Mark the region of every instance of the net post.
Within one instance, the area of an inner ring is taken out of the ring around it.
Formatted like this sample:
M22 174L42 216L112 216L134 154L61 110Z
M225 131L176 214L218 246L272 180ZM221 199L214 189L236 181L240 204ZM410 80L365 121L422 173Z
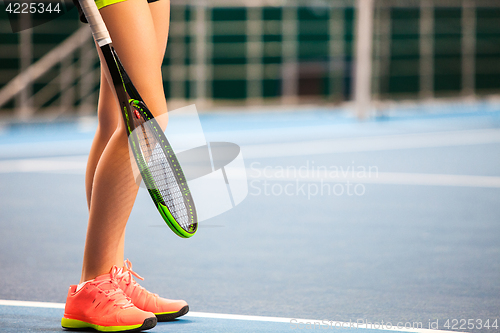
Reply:
M247 104L263 104L263 88L262 90L264 72L263 63L263 44L262 40L263 28L263 12L262 7L252 6L248 6L247 9L247 60L246 72L247 90Z
M329 41L329 57L330 59L329 64L330 96L337 101L342 101L344 98L343 93L345 62L344 58L345 54L345 44L344 35L345 31L344 26L344 14L345 8L333 6L330 8L329 31L330 38Z
M282 47L282 56L283 60L282 69L282 104L296 104L298 101L298 44L298 8L294 6L283 6L282 31L283 40Z
M372 84L373 82L373 98L379 101L384 93L389 91L388 82L388 74L390 69L391 45L391 30L392 32L391 21L390 8L380 5L375 10L376 16L374 26L375 33L374 44L374 67Z
M205 22L209 22L205 24L205 62L204 69L205 67L205 77L206 81L205 87L207 102L208 106L212 105L214 100L213 96L213 88L214 70L213 51L214 47L213 43L212 10L207 4L205 11Z
M371 88L372 66L373 30L374 0L356 0L356 36L355 65L355 78L354 82L355 104L355 112L358 119L362 119L366 117L371 109Z
M419 40L420 52L420 90L419 94L421 99L431 99L434 95L434 35L433 37L434 29L434 22L432 0L421 0L420 7L420 17L419 30L420 36Z
M474 0L463 0L462 5L462 80L462 96L467 97L473 97L475 94L475 58L476 40L475 36L476 32L476 10Z
M207 40L207 35L206 8L204 4L198 3L196 6L195 12L196 18L192 26L192 30L194 33L194 38L195 42L192 46L193 54L195 54L195 61L194 70L191 71L192 75L192 81L194 81L196 87L195 89L196 95L195 99L198 107L203 108L207 103L207 91L206 87L207 81L207 50L206 46Z

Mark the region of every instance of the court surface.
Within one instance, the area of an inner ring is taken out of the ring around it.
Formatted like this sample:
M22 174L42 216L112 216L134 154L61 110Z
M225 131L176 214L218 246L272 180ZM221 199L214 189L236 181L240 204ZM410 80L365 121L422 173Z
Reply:
M131 260L135 271L146 279L141 284L150 290L168 298L183 298L190 304L190 314L174 322L160 324L150 332L280 332L326 329L367 331L365 326L339 328L332 324L355 322L417 324L411 331L432 328L462 332L497 332L492 323L500 321L500 104L473 103L398 110L388 116L360 122L342 111L314 110L295 110L207 113L200 116L207 140L233 142L241 146L249 184L247 198L232 210L203 222L196 236L187 240L175 236L162 221L144 189L140 191L127 228L125 255ZM61 331L60 320L68 286L79 280L88 214L84 190L85 162L96 126L95 119L75 119L53 123L41 122L3 124L0 128L0 301L0 332L44 332ZM322 326L292 320L299 318L324 321ZM49 303L12 303L13 300Z

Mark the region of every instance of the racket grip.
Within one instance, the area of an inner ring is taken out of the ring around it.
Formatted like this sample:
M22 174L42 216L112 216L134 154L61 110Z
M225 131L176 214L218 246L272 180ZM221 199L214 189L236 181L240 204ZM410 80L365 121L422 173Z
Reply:
M89 24L94 38L100 47L107 44L111 44L111 39L109 33L96 5L94 0L79 0L82 9Z

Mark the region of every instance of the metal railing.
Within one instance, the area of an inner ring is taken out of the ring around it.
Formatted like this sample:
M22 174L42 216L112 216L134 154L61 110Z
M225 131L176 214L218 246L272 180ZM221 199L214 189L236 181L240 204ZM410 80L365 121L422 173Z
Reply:
M96 67L97 55L88 27L83 26L54 48L34 63L30 63L33 56L33 43L32 39L33 29L28 29L20 32L19 54L21 72L0 89L0 109L9 102L14 100L14 117L21 120L30 119L43 107L44 113L54 117L67 113L93 114L95 109L96 95L95 89L98 82L99 75ZM40 81L43 86L34 93L34 84Z
M500 63L500 53L495 51L500 40L500 15L490 17L490 12L500 13L500 1L483 0L234 0L172 0L171 25L166 57L163 67L165 93L171 108L195 102L200 109L212 106L229 105L295 104L303 102L329 104L355 100L359 116L368 115L374 106L386 101L409 99L420 101L447 96L455 98L474 98L478 95L500 93L500 85L489 84L500 80L500 68L488 64ZM80 109L95 110L97 82L96 53L84 26L54 52L31 66L21 65L23 72L0 90L0 105L17 97L16 114L22 118L33 116L40 105L55 109L54 114ZM46 68L48 63L60 72L46 88L38 89L34 97L29 97L29 85L34 82L35 69ZM365 19L357 20L358 16L364 15Z

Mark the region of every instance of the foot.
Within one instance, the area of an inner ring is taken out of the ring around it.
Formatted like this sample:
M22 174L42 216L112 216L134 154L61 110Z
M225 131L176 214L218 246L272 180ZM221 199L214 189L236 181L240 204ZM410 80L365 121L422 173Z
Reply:
M76 285L70 286L65 307L65 312L61 322L62 327L68 329L77 329L92 328L98 331L107 332L133 332L145 330L152 328L156 325L157 319L153 313L144 311L136 307L120 288L113 278L116 273L117 268L113 267L110 273L99 276L93 280L85 282L79 289Z
M172 300L159 297L159 296L148 291L136 282L133 277L134 276L141 280L145 280L133 271L131 262L127 259L122 270L118 270L114 277L120 287L128 297L130 297L134 305L140 309L145 311L152 312L156 315L158 321L169 321L186 314L189 310L188 304L182 300Z

